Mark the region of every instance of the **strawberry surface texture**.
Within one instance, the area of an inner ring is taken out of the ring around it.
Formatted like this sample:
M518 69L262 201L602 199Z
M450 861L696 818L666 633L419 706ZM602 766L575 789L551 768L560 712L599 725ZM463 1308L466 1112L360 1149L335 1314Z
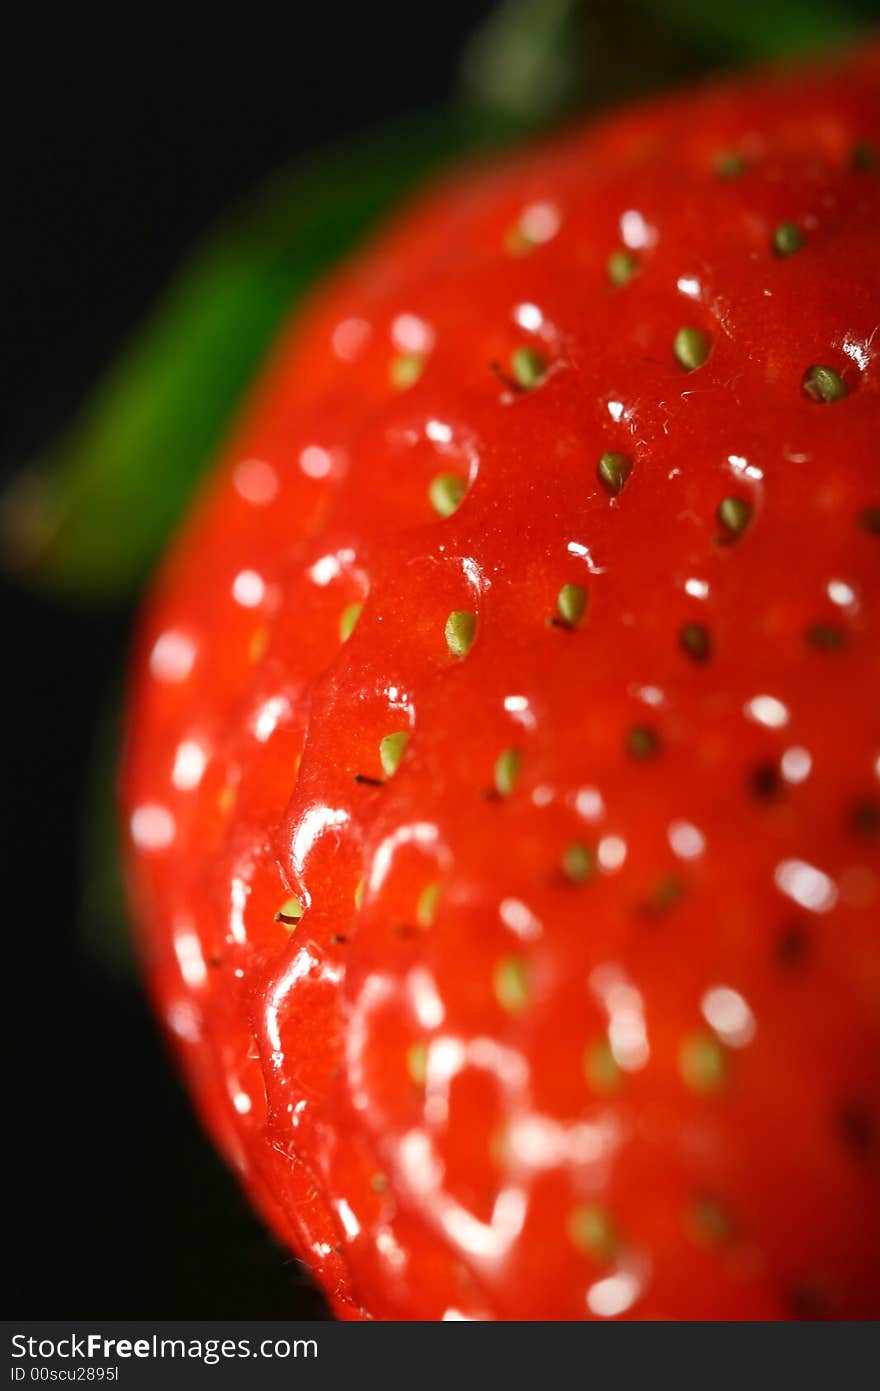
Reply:
M351 1319L863 1318L880 1316L880 370L880 50L871 47L827 65L710 86L573 131L429 191L325 288L282 339L155 585L134 659L122 780L129 886L149 982L202 1118L267 1223L319 1280L336 1315Z

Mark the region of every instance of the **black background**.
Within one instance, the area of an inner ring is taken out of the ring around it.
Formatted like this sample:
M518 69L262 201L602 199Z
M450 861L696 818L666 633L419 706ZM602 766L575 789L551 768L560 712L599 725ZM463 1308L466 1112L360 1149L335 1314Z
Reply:
M89 613L36 597L0 578L2 637L2 939L4 1049L3 1242L12 1295L6 1310L15 1317L319 1317L323 1307L298 1266L268 1238L194 1123L135 981L107 972L82 945L81 825L99 712L123 663L131 616L127 611ZM0 123L3 211L0 462L4 474L47 441L135 323L198 234L263 175L326 140L432 103L452 86L460 43L489 3L446 0L440 5L179 6L175 16L147 7L118 7L100 18L81 6L4 5Z
M322 1316L323 1305L295 1261L272 1242L196 1126L133 975L108 970L92 947L83 850L99 728L119 685L132 618L130 608L86 610L40 597L4 577L0 567L0 810L0 964L2 968L3 1216L0 1232L11 1289L7 1313L17 1318L241 1318ZM3 4L0 37L0 481L47 443L114 355L198 237L266 175L329 141L434 104L453 88L463 39L491 9L491 0L393 4L383 0L235 6L119 7L112 11L20 2ZM592 101L604 105L651 85L753 57L778 20L773 4L692 5L646 0L592 0ZM864 24L877 23L878 0L828 0ZM673 11L692 16L684 30L668 21ZM778 7L783 29L791 7Z

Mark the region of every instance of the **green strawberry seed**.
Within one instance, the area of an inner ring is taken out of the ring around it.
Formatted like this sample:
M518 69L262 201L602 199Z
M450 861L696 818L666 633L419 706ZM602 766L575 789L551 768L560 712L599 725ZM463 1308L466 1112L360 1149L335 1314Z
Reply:
M630 250L618 249L610 254L607 264L607 272L610 283L616 288L621 288L627 284L639 270L639 260Z
M736 151L719 151L714 162L716 172L722 179L733 179L741 175L744 171L746 166L744 158Z
M407 1051L406 1059L408 1072L413 1082L418 1086L424 1086L427 1079L428 1049L426 1043L420 1041L411 1045Z
M563 852L562 859L563 872L570 881L577 884L584 883L594 875L596 866L596 855L593 848L581 842L576 842L567 846Z
M626 745L630 756L640 761L648 760L658 752L659 742L655 731L648 726L636 725L628 731Z
M380 760L386 776L390 778L396 772L409 741L409 731L400 731L385 736L381 741L379 746Z
M603 1096L615 1094L620 1088L623 1080L623 1073L614 1057L610 1044L607 1039L599 1039L585 1051L583 1063L585 1077L592 1091Z
M644 906L647 913L652 916L662 916L675 906L684 893L684 885L679 877L672 875L666 875L659 879L646 898Z
M274 920L281 923L289 930L293 930L301 919L304 911L303 906L299 898L291 895L281 906L274 916Z
M461 503L467 490L467 484L459 475L451 474L436 475L429 487L429 499L433 508L438 515L444 518L451 516L457 509Z
M675 357L682 368L689 372L696 370L705 363L710 353L711 341L708 334L698 328L685 326L679 329L674 339L673 350Z
M426 929L432 926L435 916L440 894L440 884L435 882L429 884L424 888L419 896L416 907L416 918L419 926Z
M581 621L585 613L587 605L587 591L582 585L575 583L567 583L560 589L557 599L557 614L564 624L571 627L577 626Z
M508 957L499 962L495 969L493 977L493 987L496 998L505 1012L515 1015L524 1012L529 1003L531 994L528 967L522 959L514 957Z
M802 378L802 390L814 402L820 404L828 404L840 401L848 395L848 389L843 379L836 370L826 365L811 365Z
M517 749L509 748L501 753L496 761L494 772L494 781L495 789L500 796L505 797L510 795L515 789L521 769L522 755Z
M629 478L632 467L631 460L620 452L606 451L600 457L597 467L597 475L600 482L609 494L615 496L619 494Z
M416 354L402 354L393 359L391 367L391 379L394 386L401 390L409 389L418 381L423 372L425 363L424 358Z
M470 611L453 611L448 616L445 627L445 638L450 652L457 657L463 657L468 653L476 635L477 623L477 614Z
M711 655L712 645L710 633L703 625L693 622L683 624L679 632L679 640L683 651L696 662L703 663L707 661Z
M726 1083L728 1070L726 1053L718 1040L708 1032L697 1032L687 1037L682 1043L679 1053L679 1069L683 1080L689 1089L700 1094L710 1094L720 1091Z
M776 255L783 258L792 255L801 250L805 243L804 234L796 224L791 222L785 222L778 225L773 233L772 242L773 251Z
M529 347L518 347L511 355L510 363L512 376L515 383L520 389L526 391L534 389L543 379L546 373L546 363L540 354L535 350Z
M570 1238L576 1247L598 1261L606 1262L612 1258L619 1246L619 1242L616 1231L608 1213L599 1204L589 1203L578 1206L570 1213L567 1226Z
M717 510L717 518L727 536L731 539L741 536L747 528L752 518L752 509L750 504L740 497L734 496L728 496L723 499Z
M356 602L349 605L344 609L340 619L339 632L341 641L346 642L353 632L362 612L362 604Z
M689 1207L687 1224L696 1240L708 1246L719 1246L729 1240L733 1230L733 1224L727 1211L717 1200L711 1197L702 1196L692 1201Z

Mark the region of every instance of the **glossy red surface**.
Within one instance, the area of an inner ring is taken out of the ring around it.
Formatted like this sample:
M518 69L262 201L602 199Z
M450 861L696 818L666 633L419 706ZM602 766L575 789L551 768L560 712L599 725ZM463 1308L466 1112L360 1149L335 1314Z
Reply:
M269 1223L318 1276L338 1313L351 1319L880 1316L878 1154L880 1003L880 535L865 510L879 507L880 372L874 342L880 320L880 176L863 145L880 146L880 61L875 50L832 71L705 90L583 130L430 193L333 282L283 341L155 587L134 662L123 787L131 887L149 979L203 1118ZM849 394L826 405L809 399L801 380L814 364L834 368ZM428 496L433 478L452 473L468 483L459 510L441 517ZM708 334L708 359L689 373L673 353L682 326ZM471 649L454 656L443 633L452 611L478 615ZM563 584L587 590L587 611L574 627L552 621ZM617 496L596 479L603 451L626 455L632 472ZM749 503L748 525L735 536L717 518L727 496ZM379 742L402 730L411 735L395 772L383 770ZM772 250L778 225L795 223L804 244L787 257ZM630 249L629 282L609 284L608 256ZM364 607L348 641L339 629L353 603ZM715 165L724 151L741 157L733 178Z

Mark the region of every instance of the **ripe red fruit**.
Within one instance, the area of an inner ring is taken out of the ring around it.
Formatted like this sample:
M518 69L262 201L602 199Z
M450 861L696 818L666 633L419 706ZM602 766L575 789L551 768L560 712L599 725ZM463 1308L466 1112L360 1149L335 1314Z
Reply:
M132 883L151 983L204 1119L269 1223L309 1265L344 1318L878 1317L880 950L880 375L877 371L880 55L875 49L831 71L749 81L647 107L436 191L342 273L282 342L222 465L172 553L150 607L135 668L124 784Z

